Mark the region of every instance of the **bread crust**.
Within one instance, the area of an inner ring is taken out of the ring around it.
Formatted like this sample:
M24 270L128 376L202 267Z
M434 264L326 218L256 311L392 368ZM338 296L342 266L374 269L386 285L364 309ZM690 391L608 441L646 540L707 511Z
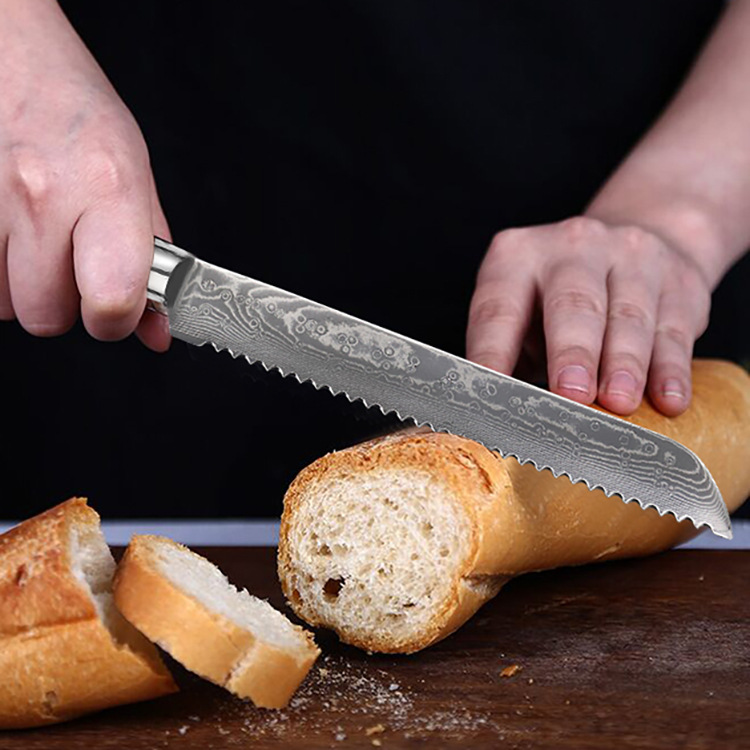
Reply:
M298 652L280 648L256 638L253 633L208 608L175 585L160 573L155 563L151 545L155 543L187 549L173 540L140 534L132 539L118 567L114 585L115 603L124 616L147 637L163 648L190 670L263 708L281 708L285 706L320 653L309 633L298 627L305 636L306 647Z
M640 508L568 480L500 456L473 441L447 434L410 430L323 456L300 472L286 493L280 531L278 570L284 594L298 615L311 624L333 628L343 641L370 651L409 652L420 650L451 633L473 615L481 605L493 597L510 578L529 571L657 553L698 534L690 521L677 522L673 515L659 516L656 510ZM467 556L456 566L449 596L436 605L433 617L420 634L405 640L394 639L386 630L369 639L322 618L311 602L295 600L292 579L296 560L290 532L304 497L314 494L317 481L386 469L391 471L419 468L448 485L460 511L468 520L470 537ZM699 455L715 478L730 512L738 508L750 491L750 376L738 366L717 360L696 360L693 367L693 399L690 409L679 417L667 418L646 402L627 420L678 440Z
M74 524L81 528L99 525L99 517L82 498L73 498L21 524L0 537L0 724L1 728L24 728L59 722L107 707L154 698L174 692L178 689L152 644L139 637L136 651L130 644L116 642L101 620L91 597L72 571L70 552L70 527Z

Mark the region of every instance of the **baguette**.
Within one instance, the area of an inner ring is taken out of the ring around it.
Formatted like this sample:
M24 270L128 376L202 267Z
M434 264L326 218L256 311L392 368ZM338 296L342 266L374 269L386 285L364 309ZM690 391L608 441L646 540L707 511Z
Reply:
M120 616L112 602L111 585L115 564L100 529L98 514L82 498L74 498L26 521L0 536L0 724L1 728L24 728L59 722L108 707L158 697L178 690L154 647Z
M117 570L114 591L116 605L126 618L145 635L164 649L191 671L264 708L280 708L286 705L320 653L310 634L290 622L269 604L233 587L216 566L187 548L164 537L139 535L133 537Z
M326 455L302 470L285 494L277 566L284 594L297 614L312 625L334 629L343 641L371 651L409 653L425 648L453 632L499 591L509 579L525 572L656 553L696 535L693 524L657 513L586 488L499 455L470 440L446 434L412 430ZM628 420L681 441L698 454L713 474L730 512L740 506L750 491L750 375L730 362L695 361L693 401L688 411L676 418L666 418L645 401Z

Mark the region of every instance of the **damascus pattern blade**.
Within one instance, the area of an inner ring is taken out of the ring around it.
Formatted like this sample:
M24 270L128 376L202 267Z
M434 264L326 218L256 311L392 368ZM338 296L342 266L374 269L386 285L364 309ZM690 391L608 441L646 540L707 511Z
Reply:
M261 282L224 270L186 254L181 273L166 289L162 298L173 336L196 345L211 344L217 351L224 350L313 385L398 415L434 429L466 436L501 454L569 478L641 506L710 527L716 534L731 539L731 524L718 488L701 460L682 445L670 439L429 346Z

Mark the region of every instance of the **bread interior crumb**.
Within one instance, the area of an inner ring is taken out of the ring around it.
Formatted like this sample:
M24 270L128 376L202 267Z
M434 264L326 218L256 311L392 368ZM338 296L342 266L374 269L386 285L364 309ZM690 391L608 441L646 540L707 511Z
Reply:
M284 649L298 649L307 647L307 638L301 629L297 628L281 613L272 607L269 603L233 586L219 569L209 561L185 548L153 540L149 542L151 552L157 557L160 572L177 587L212 611L218 613L237 625L250 631L259 639Z
M98 522L72 522L70 528L70 560L71 570L92 600L99 616L115 642L127 646L136 651L150 650L147 640L120 614L113 601L112 585L116 564Z
M290 570L291 596L301 615L369 641L387 630L389 641L408 640L421 632L425 624L435 617L435 604L442 602L454 587L459 564L466 557L469 536L466 516L447 485L428 473L417 469L399 469L353 474L325 475L305 488L295 509L294 521L289 530L289 546L293 551Z

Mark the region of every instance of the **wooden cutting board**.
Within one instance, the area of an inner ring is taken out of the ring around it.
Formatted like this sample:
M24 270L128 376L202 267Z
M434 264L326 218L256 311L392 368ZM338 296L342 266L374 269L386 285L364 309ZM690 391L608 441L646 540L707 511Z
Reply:
M455 635L422 653L405 657L371 655L340 644L330 632L318 635L324 653L287 709L280 711L259 710L172 664L183 691L157 701L120 708L45 729L0 733L0 748L38 749L163 748L404 748L409 747L520 748L718 748L750 748L750 551L675 551L655 557L524 576L510 584ZM233 582L283 607L275 570L275 550L268 548L209 548L200 551L223 568Z

